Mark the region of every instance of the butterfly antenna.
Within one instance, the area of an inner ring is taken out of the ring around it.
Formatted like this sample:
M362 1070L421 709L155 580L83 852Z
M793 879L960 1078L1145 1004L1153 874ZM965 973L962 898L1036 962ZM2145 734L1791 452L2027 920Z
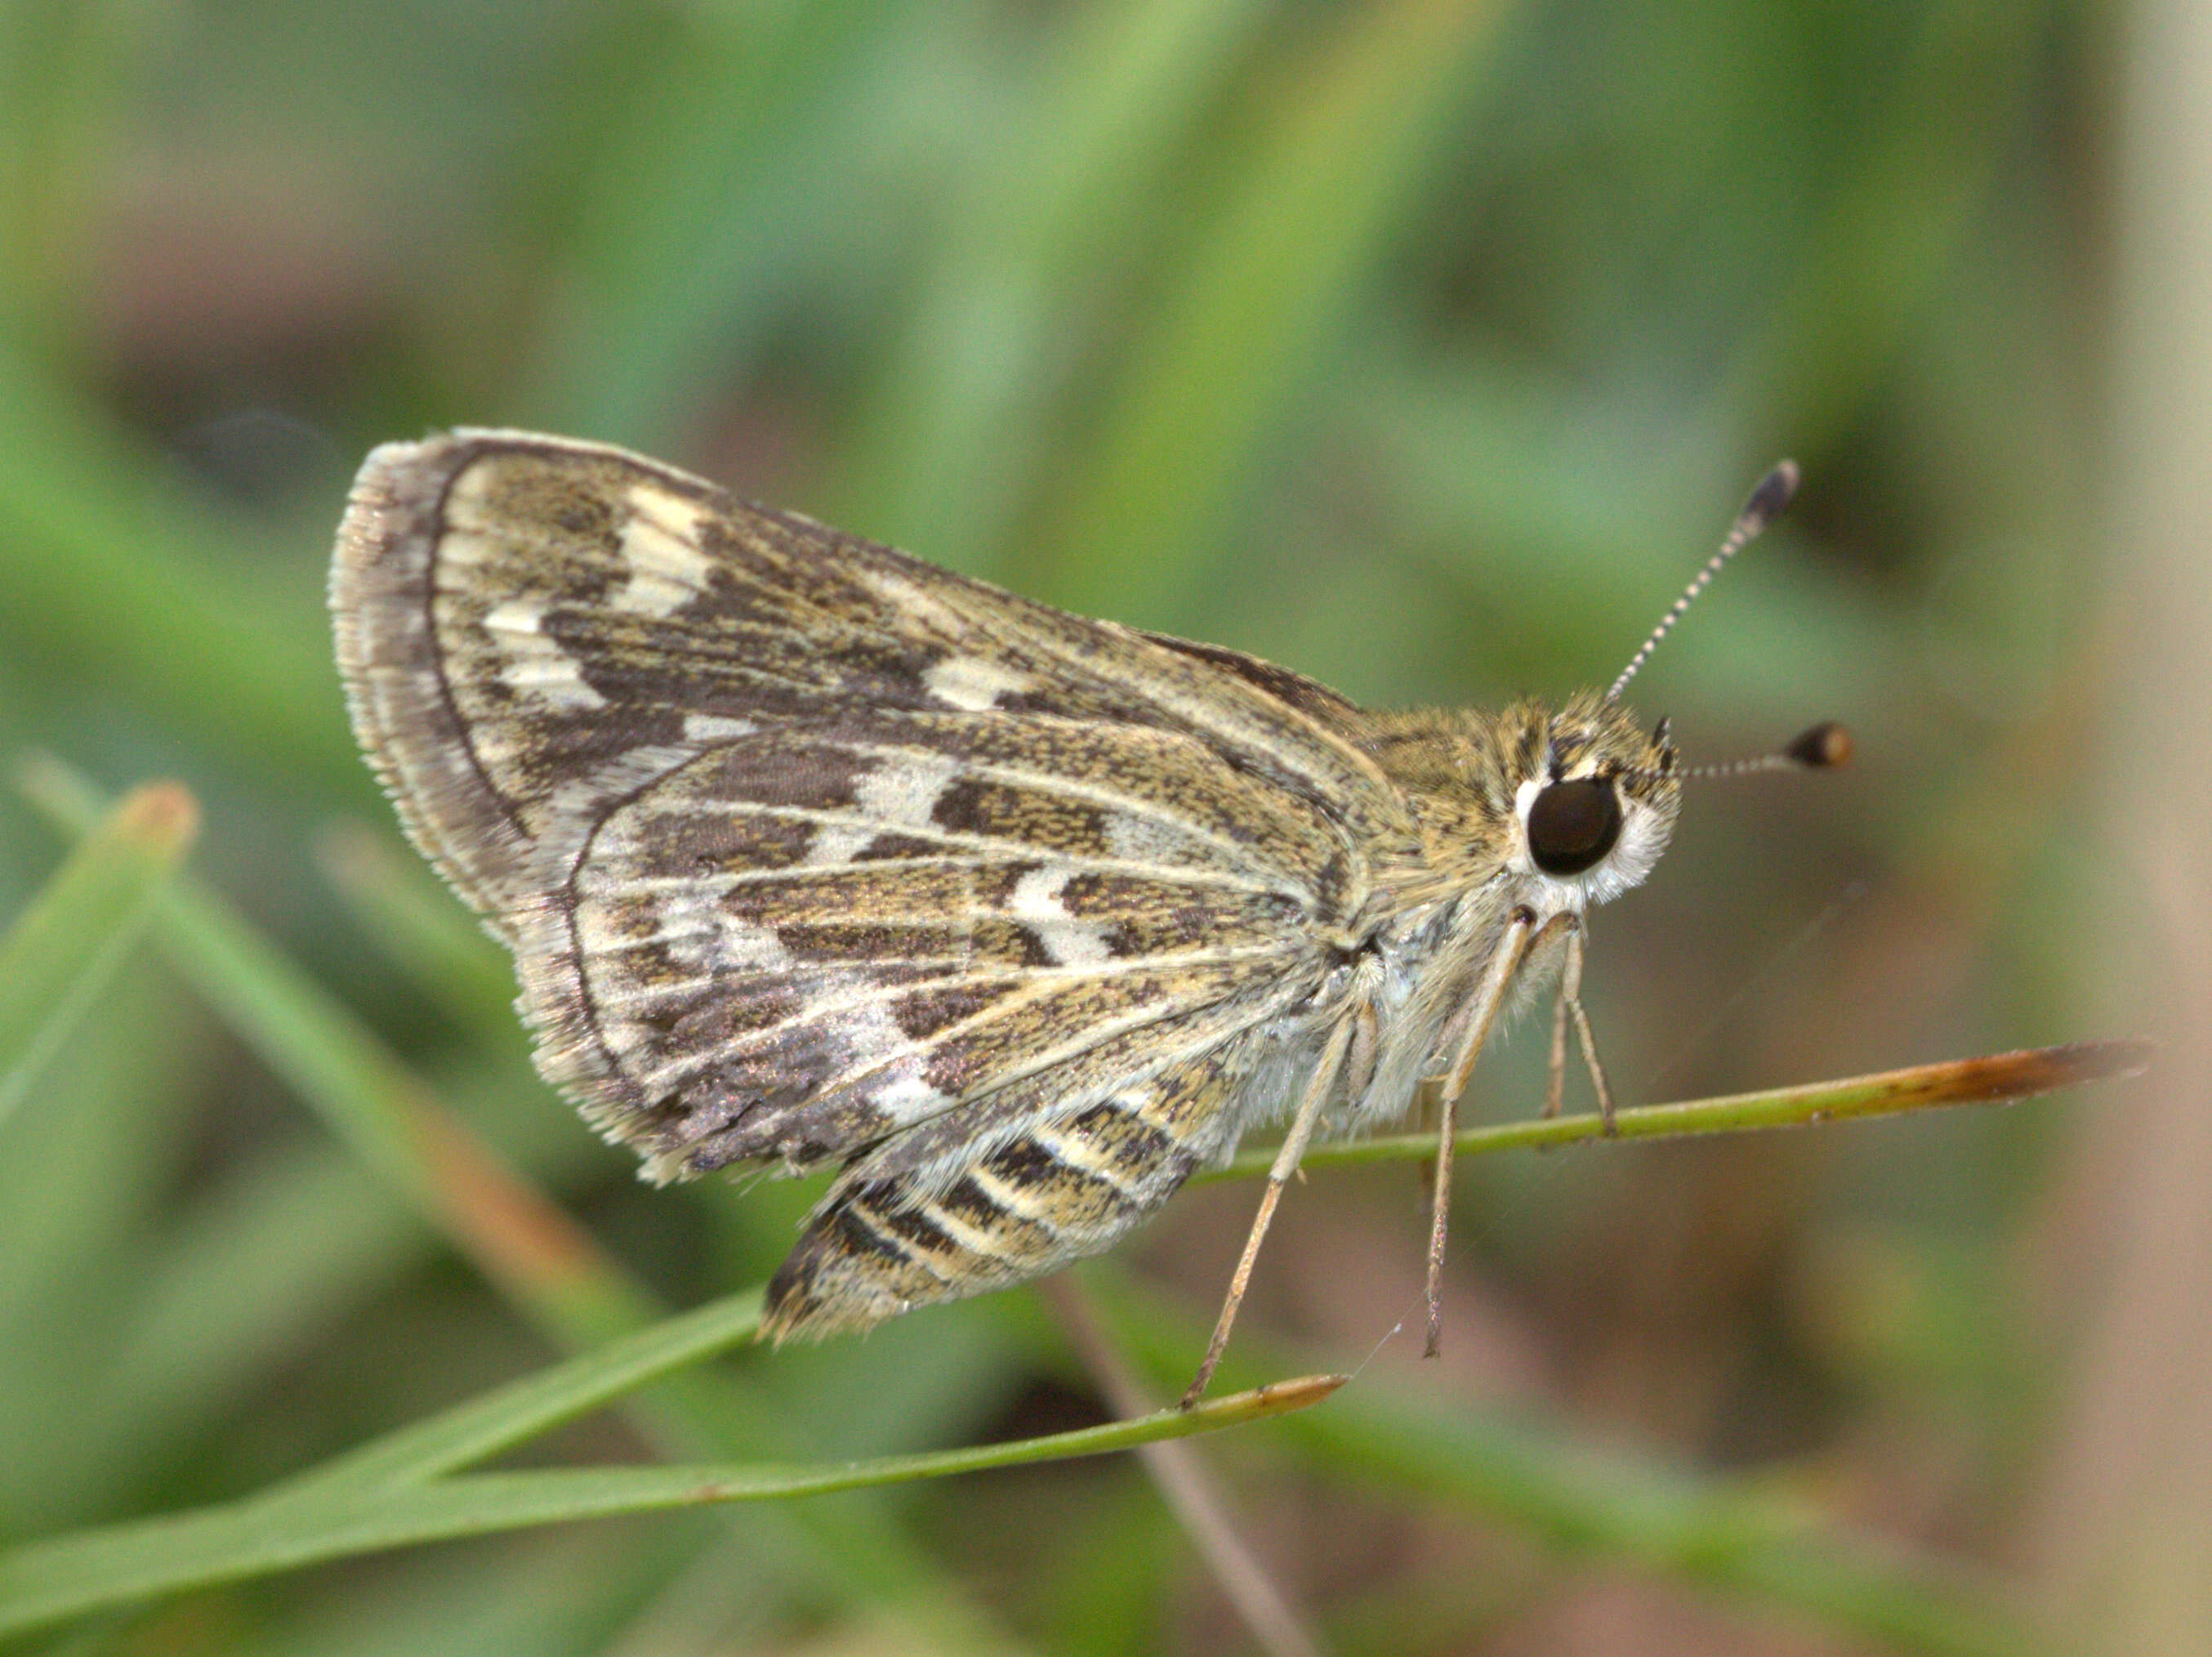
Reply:
M1607 702L1615 701L1674 624L1734 556L1759 534L1788 505L1798 486L1801 473L1793 460L1779 461L1756 486L1718 550L1704 565L1638 650L1605 695ZM1760 762L1746 762L1754 767Z
M1854 752L1854 740L1847 727L1830 720L1811 727L1779 749L1757 758L1693 766L1674 773L1681 779L1729 777L1780 770L1798 769L1837 769L1848 764Z

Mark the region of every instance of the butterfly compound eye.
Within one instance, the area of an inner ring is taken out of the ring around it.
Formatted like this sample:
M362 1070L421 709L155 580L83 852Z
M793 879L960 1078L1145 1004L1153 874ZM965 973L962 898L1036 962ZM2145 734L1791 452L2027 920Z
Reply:
M1539 868L1553 876L1569 876L1583 872L1604 858L1615 844L1622 825L1622 812L1611 783L1589 778L1552 783L1538 792L1527 813L1526 833L1531 856Z

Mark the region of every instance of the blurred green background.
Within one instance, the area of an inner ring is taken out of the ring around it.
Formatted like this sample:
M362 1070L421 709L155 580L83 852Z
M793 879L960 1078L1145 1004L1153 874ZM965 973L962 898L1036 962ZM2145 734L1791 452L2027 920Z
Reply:
M1443 1361L1401 1335L1320 1411L1199 1443L1251 1546L1316 1636L1345 1652L1808 1653L1983 1648L1938 1604L1952 1582L2076 1650L2212 1650L2212 1058L2206 639L2212 635L2212 30L2197 3L1134 0L1134 3L414 3L368 7L0 3L0 752L51 752L108 788L181 777L206 813L195 867L326 1010L350 1014L653 1294L684 1306L763 1278L812 1192L771 1184L648 1191L529 1071L502 961L404 848L344 727L320 590L344 485L368 446L453 423L527 425L638 446L766 499L1070 606L1258 651L1376 704L1486 702L1607 682L1778 455L1804 466L1801 504L1687 618L1632 697L1700 760L1739 757L1833 715L1860 734L1854 771L1698 787L1653 882L1596 917L1588 996L1618 1091L1639 1103L2123 1031L2166 1044L2149 1081L2016 1108L1733 1141L1484 1159L1462 1173ZM0 1540L236 1496L614 1327L393 1177L283 1032L224 996L207 959L142 949L0 1135ZM603 1523L369 1559L182 1598L82 1631L72 1653L1213 1652L1251 1641L1133 1458L793 1507ZM715 1454L845 1457L1041 1431L1104 1413L1048 1307L1025 1290L908 1318L866 1339L729 1362L750 1414ZM1238 1337L1246 1376L1359 1365L1419 1297L1425 1206L1413 1168L1322 1174L1291 1192ZM1255 1191L1194 1191L1085 1280L1163 1397L1196 1354ZM13 789L0 796L0 915L21 907L63 856L56 829ZM1540 1034L1524 1030L1477 1075L1474 1117L1523 1115L1540 1100ZM541 1453L620 1460L662 1448L601 1417Z

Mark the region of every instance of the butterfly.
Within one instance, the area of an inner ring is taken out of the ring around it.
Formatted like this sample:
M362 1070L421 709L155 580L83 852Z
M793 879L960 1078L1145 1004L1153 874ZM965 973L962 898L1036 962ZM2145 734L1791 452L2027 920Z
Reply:
M1620 692L1704 582L1790 497L1796 473L1785 462L1759 488L1727 542L1609 691L1499 710L1370 711L1299 673L1238 652L1075 616L790 514L748 504L676 468L608 446L522 432L465 429L369 454L339 530L330 594L353 726L415 844L513 952L540 1070L657 1182L739 1167L837 1173L767 1291L763 1332L775 1338L863 1329L910 1308L1022 1283L1110 1246L1258 1127L1289 1125L1192 1399L1218 1362L1278 1197L1309 1141L1401 1118L1429 1087L1444 1115L1429 1262L1432 1348L1455 1099L1508 1004L1553 984L1553 1111L1571 1029L1611 1112L1580 996L1583 913L1644 880L1668 842L1686 772L1665 722L1644 728ZM1834 763L1840 728L1818 728L1787 751L1800 764Z

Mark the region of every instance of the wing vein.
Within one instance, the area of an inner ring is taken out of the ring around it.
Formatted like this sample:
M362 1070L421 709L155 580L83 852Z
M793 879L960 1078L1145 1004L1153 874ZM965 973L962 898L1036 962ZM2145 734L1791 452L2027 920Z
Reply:
M824 1082L815 1096L863 1081L887 1064L938 1047L973 1024L986 1024L1054 992L1099 978L1138 971L1222 966L1296 953L1271 945L1174 955L1140 957L1060 973L1046 967L962 971L957 978L932 981L929 987L1000 982L1023 986L1030 992L998 1001L969 1020L888 1050L867 1067ZM678 1057L642 1074L637 1080L649 1092L661 1090L750 1048L773 1046L775 1038L861 1008L918 986L914 982L865 985L859 993L811 1002L788 1018L745 1032L739 1038ZM1188 1001L1166 995L1139 1008L1163 1017L1195 1009ZM788 983L789 972L754 972L705 980L723 990L741 984L746 976ZM1036 1070L1035 1063L994 1075L989 1087L975 1090L975 1097ZM1133 1025L1097 1023L1085 1026L1085 1035L1101 1039ZM1228 990L1195 1005L1216 1005L1235 993ZM1097 1043L1092 1039L1073 1049L1078 1052Z

